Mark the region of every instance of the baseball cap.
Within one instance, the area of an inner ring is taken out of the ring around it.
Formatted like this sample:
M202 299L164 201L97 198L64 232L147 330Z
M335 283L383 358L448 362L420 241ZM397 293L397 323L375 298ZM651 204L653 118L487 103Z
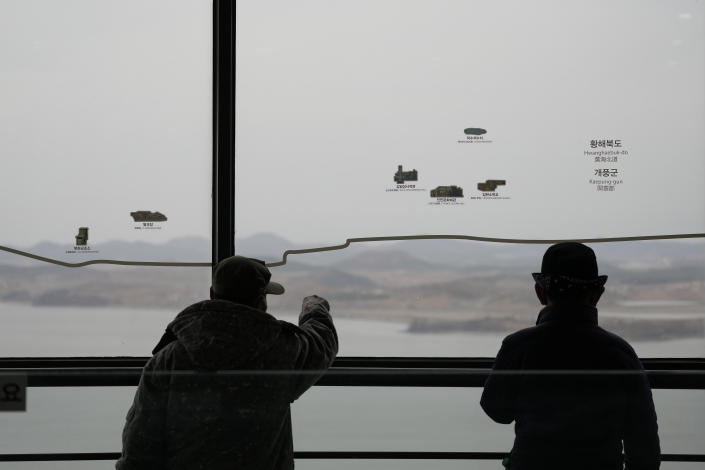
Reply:
M546 251L542 260L541 273L531 273L536 282L547 288L551 284L571 284L567 287L579 285L587 287L598 286L603 286L607 279L607 275L598 275L598 268L595 253L590 247L578 242L565 242L552 245Z
M214 269L212 277L212 284L213 292L221 297L239 299L249 299L261 294L281 295L286 291L280 283L270 281L271 273L262 260L240 256L232 256L219 262Z

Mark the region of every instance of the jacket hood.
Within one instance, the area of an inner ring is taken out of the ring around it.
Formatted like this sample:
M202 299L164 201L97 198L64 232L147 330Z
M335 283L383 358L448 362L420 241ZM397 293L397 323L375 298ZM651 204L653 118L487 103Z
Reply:
M206 300L190 306L183 310L168 326L166 335L170 333L185 349L187 354L195 365L208 369L221 369L240 368L246 364L250 367L258 362L256 357L266 355L275 344L281 332L281 323L271 315L248 306L223 300Z

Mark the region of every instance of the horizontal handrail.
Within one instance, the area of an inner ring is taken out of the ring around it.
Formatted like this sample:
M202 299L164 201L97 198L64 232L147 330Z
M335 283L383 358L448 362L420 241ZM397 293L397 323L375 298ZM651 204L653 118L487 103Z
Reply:
M339 357L317 384L323 386L408 386L431 387L482 387L493 363L494 358L362 357ZM80 357L68 358L51 357L47 358L0 358L0 373L27 374L28 386L133 386L137 384L147 357ZM649 358L642 361L654 388L705 389L705 358ZM508 455L504 452L416 452L394 451L299 451L294 453L296 459L332 459L461 460L499 460ZM43 461L66 461L117 460L121 454L114 452L102 453L48 453L0 454L0 462ZM662 461L681 462L705 462L705 454L662 454Z
M374 358L350 357L337 359L332 366L316 384L320 386L458 387L482 387L492 367L493 358ZM136 386L147 358L143 357L135 358L123 357L118 358L0 358L0 373L27 375L29 387L90 386ZM689 359L654 358L642 360L653 389L705 389L705 360L697 358ZM539 373L585 374L631 373L627 371L544 371ZM240 371L225 371L225 373L252 373ZM278 372L258 372L274 374Z
M336 358L332 367L376 367L421 368L425 367L442 368L492 368L494 357L378 357L348 356ZM63 367L86 367L90 368L109 367L143 367L150 358L147 356L92 356L88 357L8 357L0 358L0 368L40 368ZM667 370L680 369L705 370L705 358L640 358L646 370L653 369Z
M395 451L298 451L294 453L294 459L327 459L334 460L343 459L416 460L500 460L507 456L507 452L417 452ZM35 453L13 454L0 454L0 462L58 461L94 461L117 460L121 454L117 452L107 452L103 453ZM705 462L705 454L661 454L661 462Z

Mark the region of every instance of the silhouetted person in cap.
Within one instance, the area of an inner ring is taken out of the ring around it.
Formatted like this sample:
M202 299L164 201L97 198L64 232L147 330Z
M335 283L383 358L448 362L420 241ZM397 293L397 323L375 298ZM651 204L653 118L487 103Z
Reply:
M221 261L213 272L211 299L199 302L183 310L170 324L145 367L124 427L122 454L116 465L117 470L209 470L232 469L273 470L294 468L290 404L317 381L334 360L338 349L338 340L326 300L315 295L304 298L298 326L276 319L267 313L266 294L283 294L285 288L270 280L271 274L262 261L235 256Z
M607 470L622 469L625 462L627 470L645 470L658 469L660 464L660 450L656 418L650 387L638 357L626 341L598 326L596 305L602 294L607 277L599 275L594 251L579 243L561 243L549 247L544 256L540 273L534 273L536 295L544 307L539 313L536 326L519 331L505 338L484 389L480 405L495 422L508 424L515 420L515 441L509 458L505 462L511 470Z

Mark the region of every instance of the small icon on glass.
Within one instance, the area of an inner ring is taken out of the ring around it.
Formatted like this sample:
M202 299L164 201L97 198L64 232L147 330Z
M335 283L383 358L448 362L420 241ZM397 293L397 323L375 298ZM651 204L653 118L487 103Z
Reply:
M159 222L166 221L167 217L159 211L154 212L152 211L136 211L130 213L130 214L135 222Z
M463 198L463 188L455 185L451 185L449 186L439 186L429 192L432 198L442 197L453 198Z
M484 182L477 183L477 187L479 191L487 192L491 192L496 190L498 185L506 185L506 180L489 179Z
M78 233L79 234L75 236L76 242L76 246L83 246L87 245L88 237L88 227L80 227Z
M394 176L394 181L398 184L403 184L407 181L418 181L418 173L416 169L409 171L403 171L403 166L398 164L398 170Z

